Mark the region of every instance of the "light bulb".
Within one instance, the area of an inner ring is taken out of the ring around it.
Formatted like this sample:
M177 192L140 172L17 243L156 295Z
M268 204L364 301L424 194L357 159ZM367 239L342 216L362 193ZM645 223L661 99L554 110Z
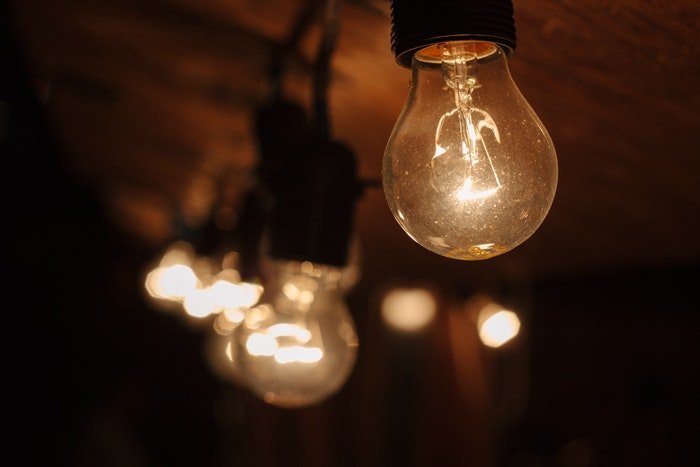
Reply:
M194 252L187 242L177 241L169 246L157 265L148 272L145 281L145 288L154 304L162 308L170 308L169 303L178 303L183 301L188 294L195 290L198 284L198 279L192 267L194 259Z
M188 293L183 302L183 308L187 315L199 319L206 318L220 311L220 309L215 297L210 288L206 287L207 288L196 288Z
M354 365L358 344L353 322L337 285L341 275L339 269L305 262L278 262L274 264L273 276L267 285L258 305L247 311L244 321L234 330L233 339L236 344L238 361L250 390L270 404L283 407L302 407L322 401L340 389L348 377Z
M387 201L396 220L410 237L425 248L443 256L464 260L486 259L509 251L530 237L540 225L548 212L555 194L558 172L555 150L546 130L511 78L504 51L499 45L482 41L460 40L438 43L417 51L412 58L412 80L408 99L390 137L383 160L383 185Z
M386 324L397 330L405 332L416 332L422 330L432 322L436 313L437 305L434 296L426 290L422 289L415 289L397 288L392 290L384 296L381 307L381 311L382 317Z
M505 309L501 306L493 303L484 307L479 313L477 325L480 338L485 345L496 348L503 345L518 335L521 325L520 319L516 313Z
M220 309L246 309L254 305L258 300L262 292L262 286L247 282L242 282L237 271L229 269L224 269L215 276L209 288L217 303Z

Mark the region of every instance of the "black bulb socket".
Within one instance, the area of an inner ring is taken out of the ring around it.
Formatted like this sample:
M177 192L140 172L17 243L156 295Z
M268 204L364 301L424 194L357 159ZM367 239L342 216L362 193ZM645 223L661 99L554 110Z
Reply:
M392 26L391 35L392 49L398 64L410 69L413 56L416 52L426 47L443 42L465 40L473 40L491 42L501 47L507 55L513 52L516 46L515 25L512 0L391 0Z

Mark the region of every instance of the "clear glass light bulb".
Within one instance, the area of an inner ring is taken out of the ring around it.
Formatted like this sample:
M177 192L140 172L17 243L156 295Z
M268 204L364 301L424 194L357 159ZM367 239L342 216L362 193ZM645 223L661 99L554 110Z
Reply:
M413 58L411 87L408 100L394 128L386 149L383 162L383 186L388 204L397 221L410 237L427 249L443 256L465 260L487 259L512 249L530 237L543 221L552 203L556 188L558 172L555 150L548 133L511 78L504 52L492 43L476 41L457 41L441 43L418 51Z
M336 268L304 262L277 262L274 266L274 274L265 289L258 305L247 311L245 319L234 331L233 338L237 346L237 358L250 390L270 404L285 407L301 407L319 402L338 391L348 378L355 362L358 343L353 321L343 300L339 287L340 271Z

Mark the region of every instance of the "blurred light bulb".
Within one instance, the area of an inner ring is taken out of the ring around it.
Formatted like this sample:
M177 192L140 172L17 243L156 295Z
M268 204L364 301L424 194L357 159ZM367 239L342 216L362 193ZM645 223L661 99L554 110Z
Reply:
M225 269L214 277L213 282L210 288L211 293L221 309L231 309L248 308L254 305L258 300L262 292L262 286L255 284L240 281L240 277L237 271L229 269Z
M213 325L214 331L218 334L224 336L230 335L235 329L245 318L246 314L245 315L246 310L241 308L226 308L216 318Z
M243 322L234 332L233 337L237 345L237 357L249 388L268 403L283 407L298 407L310 405L321 401L338 391L347 379L355 363L357 348L357 338L352 319L342 298L338 284L340 276L336 268L304 262L279 262L274 264L273 275L260 300L260 304L249 310Z
M503 309L500 305L490 304L485 307L480 311L478 319L478 325L479 335L483 343L490 347L499 347L512 339L518 335L521 324L517 314L511 311Z
M145 282L146 290L150 297L162 301L180 302L192 291L198 286L198 279L192 268L194 253L190 245L184 242L177 242L170 245L157 265L147 274Z
M173 265L165 267L158 267L149 274L147 280L147 288L149 292L155 298L170 300L181 300L192 290L197 286L197 277L189 266L181 265Z
M422 289L393 289L383 298L381 309L382 317L387 324L398 330L406 332L416 332L426 327L434 318L436 310L436 303L432 294L426 290Z
M183 302L183 308L188 315L197 318L205 318L220 311L220 308L215 297L212 293L210 288L204 288L202 289L195 289L188 293Z
M556 188L558 172L555 150L548 133L511 78L503 50L495 44L478 41L442 42L420 50L413 56L411 88L408 99L389 140L383 160L383 185L387 201L396 220L411 238L429 250L447 257L465 260L487 259L512 249L530 237L543 221L552 203Z

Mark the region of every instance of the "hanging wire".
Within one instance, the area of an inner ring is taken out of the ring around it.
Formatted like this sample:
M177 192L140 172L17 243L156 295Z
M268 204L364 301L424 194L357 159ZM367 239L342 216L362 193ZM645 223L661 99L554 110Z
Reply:
M309 0L306 4L299 12L289 32L286 40L276 48L273 54L269 71L269 76L272 98L277 99L281 97L282 91L282 85L284 72L290 57L296 50L301 39L306 34L314 20L320 6L321 0Z
M338 34L338 0L326 0L323 12L323 33L315 62L313 82L313 93L314 125L321 138L326 139L330 138L330 117L328 107L328 89L330 84L331 74L331 62L332 56L337 44Z

